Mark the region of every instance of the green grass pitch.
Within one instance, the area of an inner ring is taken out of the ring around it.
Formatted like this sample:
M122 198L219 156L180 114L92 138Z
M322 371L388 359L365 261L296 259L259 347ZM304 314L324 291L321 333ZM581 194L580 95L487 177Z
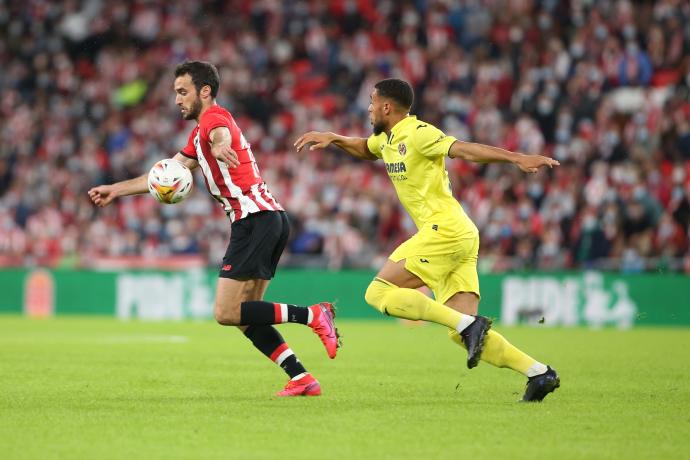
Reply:
M391 321L370 322L340 321L344 344L336 360L329 360L316 336L299 325L284 325L279 328L308 369L321 381L324 395L316 398L277 398L272 395L285 384L284 373L252 347L238 331L208 322L154 323L82 318L35 320L0 315L0 459L97 458L198 459L459 459L580 458L613 459L690 458L690 329L638 329L633 331L496 327L515 344L558 369L563 385L542 404L518 404L525 378L505 369L496 369L484 363L472 371L465 369L465 353L449 342L443 329L434 325L408 326Z

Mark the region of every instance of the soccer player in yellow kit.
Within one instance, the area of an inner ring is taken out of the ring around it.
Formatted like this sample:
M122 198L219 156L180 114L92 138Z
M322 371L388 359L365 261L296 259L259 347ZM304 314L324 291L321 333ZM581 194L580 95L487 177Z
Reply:
M415 222L418 232L396 249L368 287L364 298L370 305L387 315L406 319L431 321L448 327L451 339L468 350L467 366L474 368L479 359L499 367L508 367L529 377L523 401L540 401L559 386L560 380L554 369L535 360L512 345L500 334L490 329L492 321L477 314L480 294L477 270L479 235L475 225L452 194L445 162L445 156L481 163L496 162L512 162L524 172L533 173L543 166L554 167L560 163L544 156L521 154L490 146L460 141L410 114L414 96L409 83L398 79L386 79L377 83L372 91L369 112L374 134L367 139L342 136L334 133L308 132L295 141L297 151L311 143L310 150L321 149L333 144L355 157L366 160L383 160L401 202ZM416 290L424 285L434 292L435 300Z

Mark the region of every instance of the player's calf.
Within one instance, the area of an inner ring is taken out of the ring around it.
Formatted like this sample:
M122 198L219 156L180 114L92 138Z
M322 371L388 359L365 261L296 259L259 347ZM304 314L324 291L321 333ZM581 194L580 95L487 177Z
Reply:
M296 305L280 303L274 303L263 301L246 301L239 304L239 325L245 325L256 326L286 323L296 323L309 326L317 334L324 345L328 354L331 359L335 358L339 344L339 335L334 323L335 314L333 306L328 301L306 307Z

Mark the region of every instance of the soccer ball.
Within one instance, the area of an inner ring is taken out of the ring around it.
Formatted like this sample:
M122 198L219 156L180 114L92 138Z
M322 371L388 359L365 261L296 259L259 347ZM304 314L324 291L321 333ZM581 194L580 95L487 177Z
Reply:
M186 198L191 192L193 181L193 177L191 171L182 163L173 159L164 159L157 162L150 170L148 176L148 189L152 196L161 203L170 204L178 203Z

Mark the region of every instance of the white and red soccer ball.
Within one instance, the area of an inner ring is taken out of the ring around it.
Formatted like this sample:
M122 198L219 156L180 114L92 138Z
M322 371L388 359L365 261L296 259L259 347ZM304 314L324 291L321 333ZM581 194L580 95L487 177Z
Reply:
M161 203L170 204L178 203L186 198L192 190L193 178L191 171L182 163L173 159L164 159L157 162L150 170L148 176L148 189L152 196Z

